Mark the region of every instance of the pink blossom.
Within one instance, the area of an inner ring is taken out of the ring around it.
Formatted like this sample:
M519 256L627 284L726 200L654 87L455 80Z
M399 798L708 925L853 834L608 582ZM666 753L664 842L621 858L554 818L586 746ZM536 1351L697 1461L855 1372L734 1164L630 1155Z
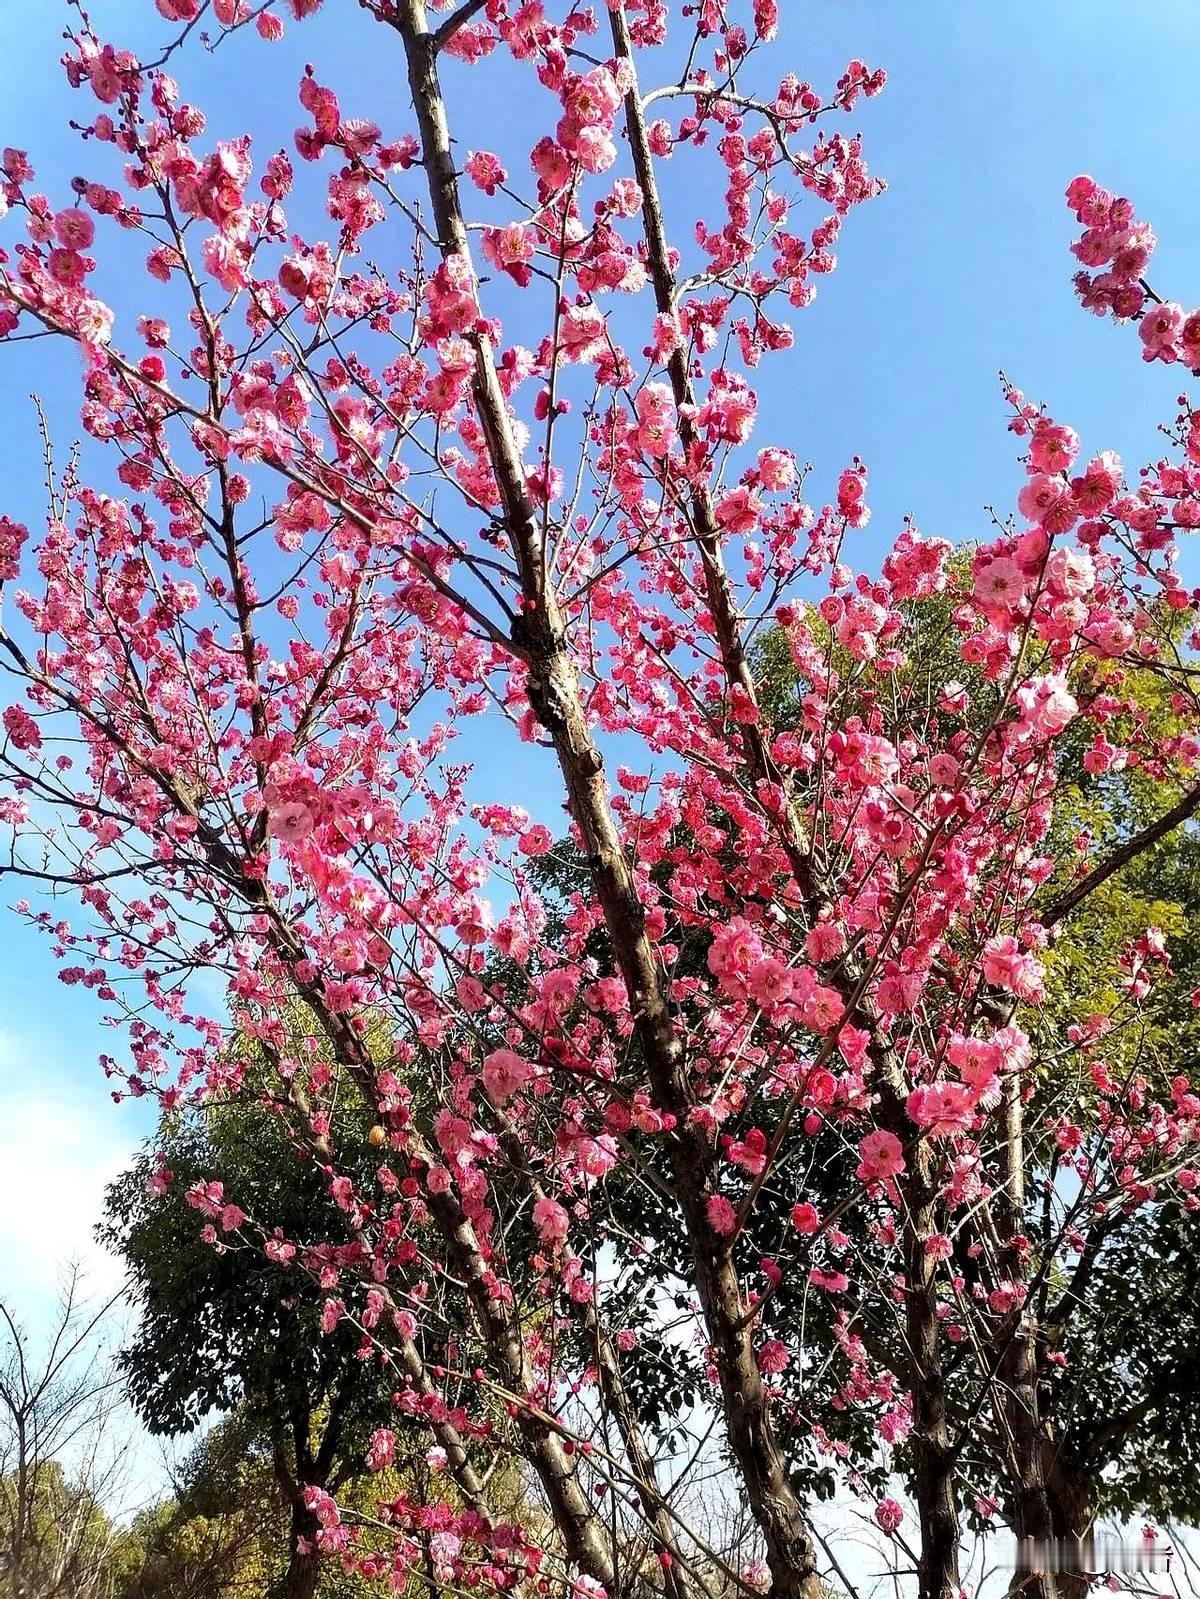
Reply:
M866 469L860 465L842 472L838 482L838 511L850 527L860 529L868 523L871 514L865 498L866 486Z
M607 348L607 332L603 316L599 310L591 305L567 309L561 320L559 331L559 344L565 359L578 362L595 360Z
M996 1087L999 1075L1006 1063L1005 1051L1002 1045L994 1039L989 1041L978 1038L953 1034L947 1052L948 1058L976 1101L992 1095Z
M335 1527L340 1519L340 1513L334 1500L325 1490L315 1485L304 1487L302 1497L305 1505L316 1518L322 1527Z
M8 739L16 749L29 753L35 753L42 748L42 738L37 724L33 718L22 706L7 706L0 719Z
M727 1237L733 1234L737 1225L737 1214L730 1200L722 1194L710 1194L706 1202L706 1211L709 1224L717 1234Z
M765 1560L758 1559L743 1567L739 1574L740 1581L751 1590L764 1594L769 1592L771 1585L771 1575L769 1566Z
M1031 462L1038 473L1058 473L1069 469L1078 453L1079 447L1078 436L1073 429L1042 420L1035 424L1031 445Z
M543 1196L534 1203L532 1215L533 1223L545 1245L556 1246L566 1238L569 1228L569 1216L563 1206L548 1197Z
M612 74L606 67L598 66L581 76L574 76L568 82L563 96L569 115L582 125L610 125L621 101L621 93Z
M675 443L676 427L674 397L668 386L657 382L646 383L639 391L634 402L638 421L637 439L640 448L651 457L663 457L669 454Z
M728 532L735 534L749 534L756 528L762 507L757 497L748 486L741 485L722 497L715 507L715 513L718 524Z
M845 1007L839 993L829 986L817 984L801 1006L804 1023L817 1033L826 1034L836 1028L842 1019Z
M996 935L985 943L982 954L984 980L993 986L1006 989L1027 1000L1038 999L1041 994L1042 968L1036 957L1022 951L1015 937L1011 935Z
M760 480L764 488L773 492L785 490L791 487L796 479L796 467L795 458L790 451L774 447L767 447L760 451L758 457L758 469Z
M828 1271L817 1268L812 1268L809 1273L809 1280L811 1284L825 1292L836 1294L845 1292L849 1285L848 1276L844 1273L836 1271Z
M91 245L95 236L94 223L88 214L77 208L70 208L56 214L54 221L54 231L59 243L64 249L76 252L87 250Z
M1079 706L1069 689L1065 678L1059 674L1049 674L1031 679L1019 686L1015 697L1022 714L1022 726L1041 737L1050 738L1057 737L1070 723L1079 712Z
M502 1049L490 1053L483 1062L482 1075L485 1087L492 1100L499 1105L505 1103L515 1094L521 1091L532 1075L533 1068L528 1062L510 1050Z
M188 1188L185 1194L186 1203L210 1218L219 1216L224 1205L224 1193L223 1184L219 1181L197 1181Z
M790 1363L790 1357L786 1346L780 1339L768 1339L757 1352L757 1366L764 1375L778 1375L785 1371Z
M758 1175L765 1171L768 1148L766 1136L759 1128L751 1128L742 1140L735 1140L730 1144L728 1152L731 1161L753 1175Z
M1083 473L1072 480L1072 490L1076 504L1083 514L1091 516L1097 515L1109 506L1119 491L1122 478L1122 468L1120 459L1114 452L1106 451L1091 460Z
M1039 523L1053 533L1066 532L1078 519L1078 512L1075 507L1069 485L1058 478L1046 473L1037 473L1029 480L1018 495L1018 505L1022 515L1032 521Z
M821 1224L821 1218L815 1206L807 1202L803 1202L793 1207L790 1218L791 1223L795 1230L803 1235L809 1235L817 1232Z
M1060 546L1053 551L1048 560L1046 568L1048 580L1055 590L1067 596L1076 597L1089 593L1095 583L1095 568L1092 559L1086 551Z
M900 1140L894 1133L884 1130L877 1130L866 1135L859 1144L860 1161L857 1170L857 1175L863 1182L886 1182L900 1174L905 1168L903 1150Z
M882 1498L876 1505L874 1512L874 1518L882 1530L891 1535L899 1528L903 1520L903 1509L895 1499L889 1498Z
M1024 575L1016 562L1007 557L997 556L977 565L974 576L975 594L986 608L1006 608L1018 604L1024 596L1026 584Z
M747 988L752 996L768 1015L789 999L794 988L795 980L790 968L783 962L772 956L764 956L753 964L747 976Z
M1171 362L1177 358L1176 342L1183 328L1185 318L1181 306L1173 302L1149 306L1141 319L1139 334L1144 348L1143 353L1146 360L1163 359Z
M957 783L959 772L959 763L954 757L943 751L930 758L928 770L931 782L940 787L951 788Z
M920 1086L908 1095L906 1110L910 1120L930 1133L935 1138L952 1136L969 1128L974 1116L974 1099L966 1088L951 1082Z
M485 256L495 266L509 275L522 287L531 281L532 274L529 264L535 256L535 240L532 230L520 223L514 222L502 228L485 229L482 239L482 249Z
M1000 1315L1007 1315L1025 1303L1026 1290L1023 1284L1014 1283L1010 1281L1002 1281L988 1295L988 1304L993 1313Z
M297 844L310 834L314 825L314 817L308 806L301 801L284 801L270 812L271 832L285 844Z
M835 923L831 921L816 924L806 936L804 946L807 957L819 965L837 959L845 950L845 936L843 930Z

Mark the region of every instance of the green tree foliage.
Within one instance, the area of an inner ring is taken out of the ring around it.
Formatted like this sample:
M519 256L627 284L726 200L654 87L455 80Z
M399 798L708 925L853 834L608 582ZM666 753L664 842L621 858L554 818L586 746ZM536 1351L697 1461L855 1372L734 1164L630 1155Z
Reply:
M188 1189L220 1174L226 1196L251 1217L265 1214L290 1242L354 1240L346 1216L331 1197L325 1152L297 1133L297 1106L270 1100L260 1092L257 1055L247 1047L239 1096L163 1120L157 1139L107 1191L99 1237L125 1260L140 1322L118 1358L129 1396L150 1432L177 1438L212 1422L188 1458L175 1492L136 1521L123 1599L262 1599L262 1595L334 1599L366 1589L365 1579L347 1577L339 1562L309 1557L298 1546L317 1526L301 1499L308 1484L327 1489L358 1528L360 1550L373 1548L380 1504L409 1489L428 1496L428 1431L390 1406L397 1373L369 1350L349 1316L328 1333L320 1325L328 1290L301 1262L283 1268L241 1232L222 1234L215 1246L202 1235L205 1219L187 1200ZM379 1165L378 1132L350 1084L339 1083L328 1139L339 1175L361 1182ZM490 1474L490 1502L527 1519L519 1472L505 1468ZM394 1466L370 1473L365 1460L372 1433L388 1416L397 1440ZM295 1007L296 1046L306 1038L304 1010ZM455 1295L447 1293L446 1308L455 1315ZM419 1074L413 1074L413 1093L423 1092Z
M69 1473L58 1459L40 1461L24 1485L18 1483L16 1472L0 1476L0 1599L124 1599L120 1574L126 1562L125 1539L86 1485ZM14 1523L22 1493L26 1496L26 1521L19 1573L12 1560Z
M206 1417L236 1412L248 1450L236 1469L258 1472L265 1460L290 1512L294 1594L313 1591L296 1543L314 1531L301 1494L310 1483L335 1492L364 1470L363 1460L373 1429L388 1412L392 1381L378 1362L359 1358L360 1336L348 1320L326 1336L319 1328L324 1293L309 1273L281 1269L258 1248L233 1240L217 1249L201 1238L202 1219L186 1200L188 1187L221 1172L227 1191L248 1214L267 1214L295 1240L335 1238L343 1221L316 1161L294 1146L281 1116L250 1098L236 1105L219 1105L164 1125L155 1150L146 1152L108 1189L100 1237L126 1261L140 1318L137 1333L118 1357L131 1400L150 1432L175 1436L194 1430ZM349 1107L343 1130L348 1148L354 1131L366 1159L368 1129ZM150 1191L164 1160L172 1176L161 1197ZM198 1471L197 1484L210 1484L212 1472Z
M296 1586L296 1573L290 1570L291 1505L277 1474L271 1443L263 1424L251 1422L245 1411L237 1411L208 1430L188 1455L173 1493L136 1518L130 1532L120 1599L257 1599ZM303 1580L324 1596L357 1594L365 1585L351 1581L339 1567L319 1568L300 1568Z
M202 1219L186 1201L187 1188L222 1171L227 1192L248 1212L272 1215L292 1238L337 1236L339 1218L320 1170L292 1146L283 1123L267 1110L240 1104L178 1121L108 1189L99 1237L122 1255L129 1268L140 1315L138 1334L119 1356L133 1402L151 1432L176 1435L193 1430L208 1414L241 1409L251 1421L269 1423L281 1436L306 1435L326 1405L336 1410L332 1447L339 1458L356 1443L365 1446L367 1422L386 1382L355 1356L360 1338L348 1324L327 1337L319 1333L320 1306L325 1296L310 1278L299 1272L285 1273L259 1251L239 1243L216 1249L201 1239ZM164 1159L173 1177L161 1198L149 1188Z

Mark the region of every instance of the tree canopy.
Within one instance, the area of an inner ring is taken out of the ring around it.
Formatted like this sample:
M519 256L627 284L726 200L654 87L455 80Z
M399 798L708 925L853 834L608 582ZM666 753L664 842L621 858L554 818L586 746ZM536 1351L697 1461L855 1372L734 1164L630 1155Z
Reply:
M1190 1282L1200 1191L1200 1096L1194 1084L1194 818L1200 810L1200 599L1181 575L1181 541L1200 524L1200 422L1177 381L1200 368L1200 320L1150 281L1155 235L1130 202L1082 175L1067 188L1083 307L1136 328L1143 358L1166 375L1162 435L1135 467L1003 382L1022 477L1012 503L957 548L907 521L872 555L868 464L803 468L804 438L757 435L759 367L777 362L881 184L854 125L886 77L859 59L819 86L777 58L777 0L613 0L601 7L508 0L326 0L394 63L398 93L376 119L314 61L270 156L237 127L211 128L184 86L196 48L268 52L286 18L258 0L157 0L121 44L73 6L63 65L82 102L85 176L44 195L26 151L2 154L4 209L25 238L0 258L0 336L81 362L85 452L60 460L47 436L45 532L0 519L1 656L16 692L3 714L5 874L30 885L18 912L51 941L64 982L92 990L125 1042L104 1064L117 1092L158 1100L162 1140L109 1198L108 1236L133 1262L143 1332L122 1358L135 1401L156 1428L190 1428L217 1409L258 1430L290 1509L288 1585L310 1594L326 1570L393 1588L601 1599L817 1599L843 1568L816 1512L837 1489L875 1525L890 1578L929 1599L960 1599L972 1533L1004 1530L1023 1599L1063 1599L1087 1577L1049 1548L1103 1509L1189 1509L1195 1478L1164 1488L1162 1464L1194 1424L1187 1333L1156 1334ZM520 83L494 150L468 149L460 120L466 96ZM554 829L522 803L532 772L554 783ZM373 1504L352 1482L360 1457L381 1475ZM322 0L289 0L297 24Z

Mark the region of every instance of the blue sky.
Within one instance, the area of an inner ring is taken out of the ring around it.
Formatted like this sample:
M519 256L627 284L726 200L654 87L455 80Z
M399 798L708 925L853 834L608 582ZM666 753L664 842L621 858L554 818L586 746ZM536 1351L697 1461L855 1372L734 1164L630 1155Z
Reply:
M856 559L869 566L909 512L924 530L957 541L985 530L984 505L1008 506L1020 480L995 378L998 368L1080 431L1086 449L1115 448L1132 464L1154 453L1156 423L1171 414L1178 376L1140 363L1136 335L1085 315L1073 299L1064 185L1081 170L1129 196L1160 233L1153 281L1187 306L1200 301L1200 233L1194 217L1200 167L1190 90L1200 66L1200 9L1184 0L1000 0L786 0L777 63L828 89L851 56L888 68L888 89L843 125L863 129L870 166L889 180L890 192L849 219L835 276L822 282L816 306L795 317L796 351L761 370L758 440L784 443L815 463L818 501L855 452L869 463L874 520ZM145 1112L113 1109L94 1059L108 1045L85 994L56 983L49 954L0 910L0 1286L37 1314L53 1281L54 1257L85 1243L99 1185L149 1127ZM350 112L377 117L391 134L409 128L397 44L346 0L328 0L323 13L271 49L249 39L179 61L185 94L209 111L211 138L252 129L260 156L289 140L300 118L294 91L305 61L315 60ZM31 149L45 190L61 202L71 175L88 164L66 122L83 109L58 68L64 7L56 0L0 0L0 142ZM68 351L36 343L2 352L0 431L6 465L0 509L36 524L42 512L41 468L29 392L43 395L61 448L77 431L77 377ZM503 149L516 143L505 68L490 66L473 79L451 68L448 85L463 146ZM114 41L148 48L167 36L149 0L92 0L95 24ZM48 1249L31 1248L28 1223L34 1206L47 1218ZM673 220L687 220L679 184L667 188ZM11 221L0 228L4 244L20 236ZM545 791L530 773L532 803Z
M1132 462L1153 452L1155 424L1169 412L1176 384L1166 369L1141 365L1134 335L1084 314L1073 298L1063 187L1080 170L1131 196L1160 233L1154 281L1188 305L1200 296L1200 234L1194 214L1200 159L1185 87L1200 64L1200 10L1177 0L1142 0L1136 11L1108 0L1008 0L1000 6L949 0L785 0L778 63L827 88L852 56L888 68L888 88L844 124L864 131L870 166L889 180L889 192L848 219L836 274L822 282L816 305L795 317L795 352L760 369L760 439L784 442L815 464L814 494L821 498L855 452L869 463L874 519L857 558L868 565L909 512L928 533L970 539L985 527L984 505L1008 505L1019 478L995 379L998 368L1080 430L1086 448L1114 447ZM408 127L394 42L345 0L329 0L322 13L271 50L250 39L181 58L183 92L208 110L212 138L251 128L260 155L289 141L301 118L294 92L305 62L313 59L349 110L377 117L391 133ZM113 1112L94 1060L103 1042L86 995L56 983L49 955L5 914L0 982L0 1123L30 1149L26 1104L54 1095L94 1124L103 1168L148 1128L136 1106ZM0 142L31 149L46 192L63 198L71 175L94 162L66 124L83 109L58 67L65 7L56 0L6 0L0 7ZM42 476L30 392L42 394L61 450L77 431L77 377L68 351L36 343L4 351L0 419L6 462L2 509L35 524L42 513ZM448 82L463 146L513 149L522 130L506 115L506 69L491 65L477 78L451 67ZM148 50L167 35L149 0L95 0L91 14L107 36ZM48 1191L64 1157L78 1180L79 1150L48 1135L40 1152ZM87 1234L82 1202L71 1202L62 1241ZM666 194L677 226L688 221L678 182ZM545 784L531 768L529 797L536 805ZM0 1184L15 1186L12 1168L0 1161Z

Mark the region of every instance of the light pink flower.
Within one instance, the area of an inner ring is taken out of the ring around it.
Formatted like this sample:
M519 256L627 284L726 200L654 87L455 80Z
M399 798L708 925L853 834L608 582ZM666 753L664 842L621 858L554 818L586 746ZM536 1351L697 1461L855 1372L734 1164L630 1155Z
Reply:
M905 1164L902 1145L898 1137L890 1131L878 1130L865 1135L860 1144L860 1160L856 1174L863 1182L882 1182L892 1179L904 1170Z
M483 1062L482 1075L485 1088L495 1104L503 1104L522 1089L531 1076L533 1069L529 1062L510 1050L502 1049L490 1053Z
M1019 687L1016 694L1016 700L1022 712L1022 724L1030 731L1042 737L1053 738L1061 734L1079 712L1079 706L1069 689L1065 678L1059 674L1049 674L1030 679Z
M796 477L796 467L795 458L791 452L777 447L766 447L758 454L758 468L760 480L764 488L773 492L785 490L791 487Z
M1024 575L1020 567L1010 557L998 556L988 560L977 567L974 576L974 590L977 598L984 609L1008 608L1018 604L1024 596L1026 584Z
M569 1216L564 1207L548 1197L542 1197L535 1202L532 1214L533 1223L544 1243L549 1246L557 1246L566 1238L569 1228Z
M1079 597L1089 592L1095 586L1095 566L1090 556L1086 551L1061 545L1051 553L1047 563L1047 576L1056 592L1072 597Z
M271 833L285 844L293 844L299 842L310 834L314 825L314 817L308 806L299 801L288 801L280 804L269 812Z
M1153 304L1143 314L1139 329L1139 335L1144 346L1143 355L1146 360L1163 359L1172 362L1176 357L1176 341L1184 327L1185 317L1181 306L1173 302Z
M385 1469L393 1463L395 1452L395 1435L389 1428L379 1428L373 1433L366 1457L366 1462L370 1471L375 1472Z
M974 1113L974 1102L969 1091L960 1085L949 1082L916 1087L908 1096L905 1109L911 1121L925 1129L934 1137L947 1137L966 1130L970 1126Z

